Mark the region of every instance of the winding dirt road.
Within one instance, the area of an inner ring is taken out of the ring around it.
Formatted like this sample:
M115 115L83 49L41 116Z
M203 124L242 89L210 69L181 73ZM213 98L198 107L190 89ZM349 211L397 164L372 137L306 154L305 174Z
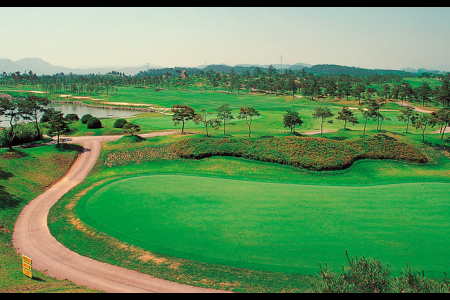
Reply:
M43 272L49 276L61 279L67 279L77 284L86 286L95 289L113 293L147 293L151 292L174 293L202 293L221 292L216 290L199 288L159 279L145 274L100 262L80 255L70 250L61 244L50 234L47 224L47 218L50 208L67 192L85 179L95 164L99 156L102 142L116 140L123 136L104 136L100 137L73 137L71 143L81 144L85 148L66 175L49 189L25 206L16 222L12 238L14 246L18 254L24 254L32 258L33 269ZM162 133L142 134L141 137L149 137L172 134L176 132L160 132Z

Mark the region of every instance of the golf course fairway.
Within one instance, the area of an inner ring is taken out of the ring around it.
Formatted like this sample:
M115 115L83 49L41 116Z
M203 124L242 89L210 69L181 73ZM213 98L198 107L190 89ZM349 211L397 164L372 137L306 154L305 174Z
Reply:
M450 215L450 187L448 183L428 182L362 186L329 186L290 184L180 175L149 175L109 181L92 189L77 204L77 214L85 223L118 239L157 253L183 258L238 267L290 273L313 274L318 272L320 263L338 271L346 264L345 250L353 257L377 257L395 273L406 269L406 263L414 269L423 270L427 276L443 277L443 272L449 270L450 227L448 222Z

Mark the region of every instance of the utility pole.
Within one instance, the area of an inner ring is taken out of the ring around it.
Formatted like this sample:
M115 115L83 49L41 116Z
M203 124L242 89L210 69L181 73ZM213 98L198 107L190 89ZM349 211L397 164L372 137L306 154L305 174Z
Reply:
M282 75L282 56L281 54L280 61L280 66L281 70L280 71Z

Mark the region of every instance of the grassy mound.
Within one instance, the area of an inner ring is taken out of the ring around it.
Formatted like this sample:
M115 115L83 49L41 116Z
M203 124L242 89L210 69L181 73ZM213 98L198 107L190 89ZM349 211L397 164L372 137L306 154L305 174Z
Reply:
M106 158L106 165L122 165L147 161L181 158L198 159L214 156L227 156L242 157L256 160L300 167L319 171L328 170L338 170L348 168L354 161L367 158L372 159L389 159L419 163L424 163L428 161L427 156L413 146L384 135L380 134L373 137L367 137L355 140L348 140L342 141L322 138L297 136L249 138L216 138L206 137L185 139L172 143L155 147L140 148L131 150L119 151L113 151Z

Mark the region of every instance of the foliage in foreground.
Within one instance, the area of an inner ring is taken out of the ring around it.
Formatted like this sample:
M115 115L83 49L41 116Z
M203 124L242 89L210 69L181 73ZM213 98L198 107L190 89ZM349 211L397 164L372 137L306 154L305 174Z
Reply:
M347 251L346 252L347 259L350 267L346 270L343 269L341 275L329 270L327 264L324 269L321 268L320 273L321 281L311 285L310 292L317 293L450 293L450 282L445 278L443 284L426 278L423 273L414 272L407 266L406 272L395 278L390 277L389 266L382 265L378 259L369 259L363 258L359 260L354 258L349 259Z
M361 139L349 141L341 141L329 139L301 136L250 138L194 138L186 139L173 143L154 147L150 147L121 151L113 151L107 156L106 165L124 165L130 163L139 163L145 161L151 161L180 158L197 159L214 156L233 156L306 168L313 170L336 170L348 168L354 161L365 158L376 159L390 159L420 163L428 162L427 156L413 146L382 135L378 135L374 137L366 137Z

